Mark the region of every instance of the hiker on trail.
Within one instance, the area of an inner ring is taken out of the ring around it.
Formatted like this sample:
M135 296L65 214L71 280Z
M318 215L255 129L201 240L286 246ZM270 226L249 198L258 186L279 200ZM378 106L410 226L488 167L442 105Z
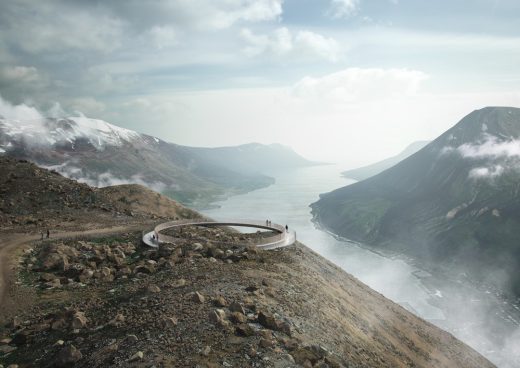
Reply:
M47 229L46 236L48 238L50 238L50 233L49 229Z
M288 232L288 225L285 225L286 232Z
M269 220L266 220L266 226L269 226Z

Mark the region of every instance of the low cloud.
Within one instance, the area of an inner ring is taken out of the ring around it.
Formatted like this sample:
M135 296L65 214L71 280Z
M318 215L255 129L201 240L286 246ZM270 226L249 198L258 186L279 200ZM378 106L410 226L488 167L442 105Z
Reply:
M490 158L494 159L499 158L520 158L520 140L500 140L495 137L490 135L486 135L484 140L482 143L474 144L464 144L458 147L458 151L463 157L476 158Z
M15 120L40 120L43 118L39 111L35 108L24 104L14 105L9 102L5 100L0 96L0 116L6 119Z
M58 165L38 165L41 167L49 170L53 170L68 178L99 188L117 185L130 184L138 184L149 188L157 192L163 192L168 187L166 184L159 181L147 181L139 174L135 174L128 178L119 177L108 171L101 173L86 173L84 169L77 167L74 162L66 162Z
M446 147L441 151L445 154L455 152L459 154L464 158L475 160L480 165L470 170L468 177L472 179L479 179L492 180L509 171L520 171L520 140L500 138L486 133L488 127L484 125L482 129L483 133L483 139L476 143L469 143L463 144L457 147Z
M476 179L489 179L494 178L501 175L504 171L504 167L500 165L493 165L495 166L487 167L478 167L471 170L470 169L469 175L468 173L469 178Z

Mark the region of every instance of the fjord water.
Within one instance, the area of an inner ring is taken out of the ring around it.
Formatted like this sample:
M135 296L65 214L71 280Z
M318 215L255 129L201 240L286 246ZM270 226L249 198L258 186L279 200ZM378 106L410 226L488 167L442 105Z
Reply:
M215 203L213 208L200 211L206 215L216 219L269 219L274 222L287 225L296 231L298 240L385 296L426 320L450 332L485 356L499 367L520 367L520 308L517 304L500 299L498 290L492 290L473 284L462 274L455 277L424 270L411 259L377 253L362 245L338 238L316 227L312 220L309 205L317 200L320 194L354 182L343 178L339 175L345 168L340 165L324 165L279 172L267 173L276 178L276 183L266 188L235 196Z

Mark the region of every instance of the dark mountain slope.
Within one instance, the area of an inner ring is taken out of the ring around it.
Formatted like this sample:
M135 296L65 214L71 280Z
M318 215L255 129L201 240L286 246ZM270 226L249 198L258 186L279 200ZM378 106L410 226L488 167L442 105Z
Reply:
M458 266L484 279L502 285L505 281L516 294L520 294L520 277L517 272L520 262L520 109L504 107L490 107L470 113L456 125L420 151L391 168L367 180L324 194L312 207L315 219L332 231L348 238L386 249L400 252L445 266Z

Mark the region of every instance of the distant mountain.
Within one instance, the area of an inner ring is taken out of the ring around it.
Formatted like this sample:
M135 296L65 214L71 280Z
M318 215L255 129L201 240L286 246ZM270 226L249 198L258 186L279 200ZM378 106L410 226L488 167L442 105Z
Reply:
M470 113L456 125L420 151L389 169L364 181L322 195L319 201L311 205L314 218L326 228L345 237L381 248L401 252L437 264L469 272L485 281L510 286L516 294L520 295L520 180L520 109L505 107L489 107Z
M30 121L15 121L0 118L0 154L33 161L40 166L54 170L68 177L99 187L120 184L132 183L141 184L170 196L185 204L202 206L222 195L245 192L267 186L273 183L274 179L261 173L265 165L260 162L265 158L269 158L270 164L275 166L279 163L312 164L288 149L281 150L278 146L250 145L254 150L249 149L245 150L246 146L219 148L212 149L188 147L166 142L157 138L115 126L104 121L82 117L63 119L48 118ZM278 155L279 161L272 160L272 156Z
M321 164L306 159L296 153L289 147L278 144L273 144L267 145L256 143L250 143L242 145L229 147L205 148L187 148L193 153L217 166L226 166L232 163L234 169L240 172L253 174L256 173L265 173L274 170L302 167Z
M369 165L355 169L350 170L342 172L342 176L359 181L364 180L372 176L376 175L385 170L391 167L415 153L431 142L428 141L417 141L412 143L408 146L401 152L397 155Z

